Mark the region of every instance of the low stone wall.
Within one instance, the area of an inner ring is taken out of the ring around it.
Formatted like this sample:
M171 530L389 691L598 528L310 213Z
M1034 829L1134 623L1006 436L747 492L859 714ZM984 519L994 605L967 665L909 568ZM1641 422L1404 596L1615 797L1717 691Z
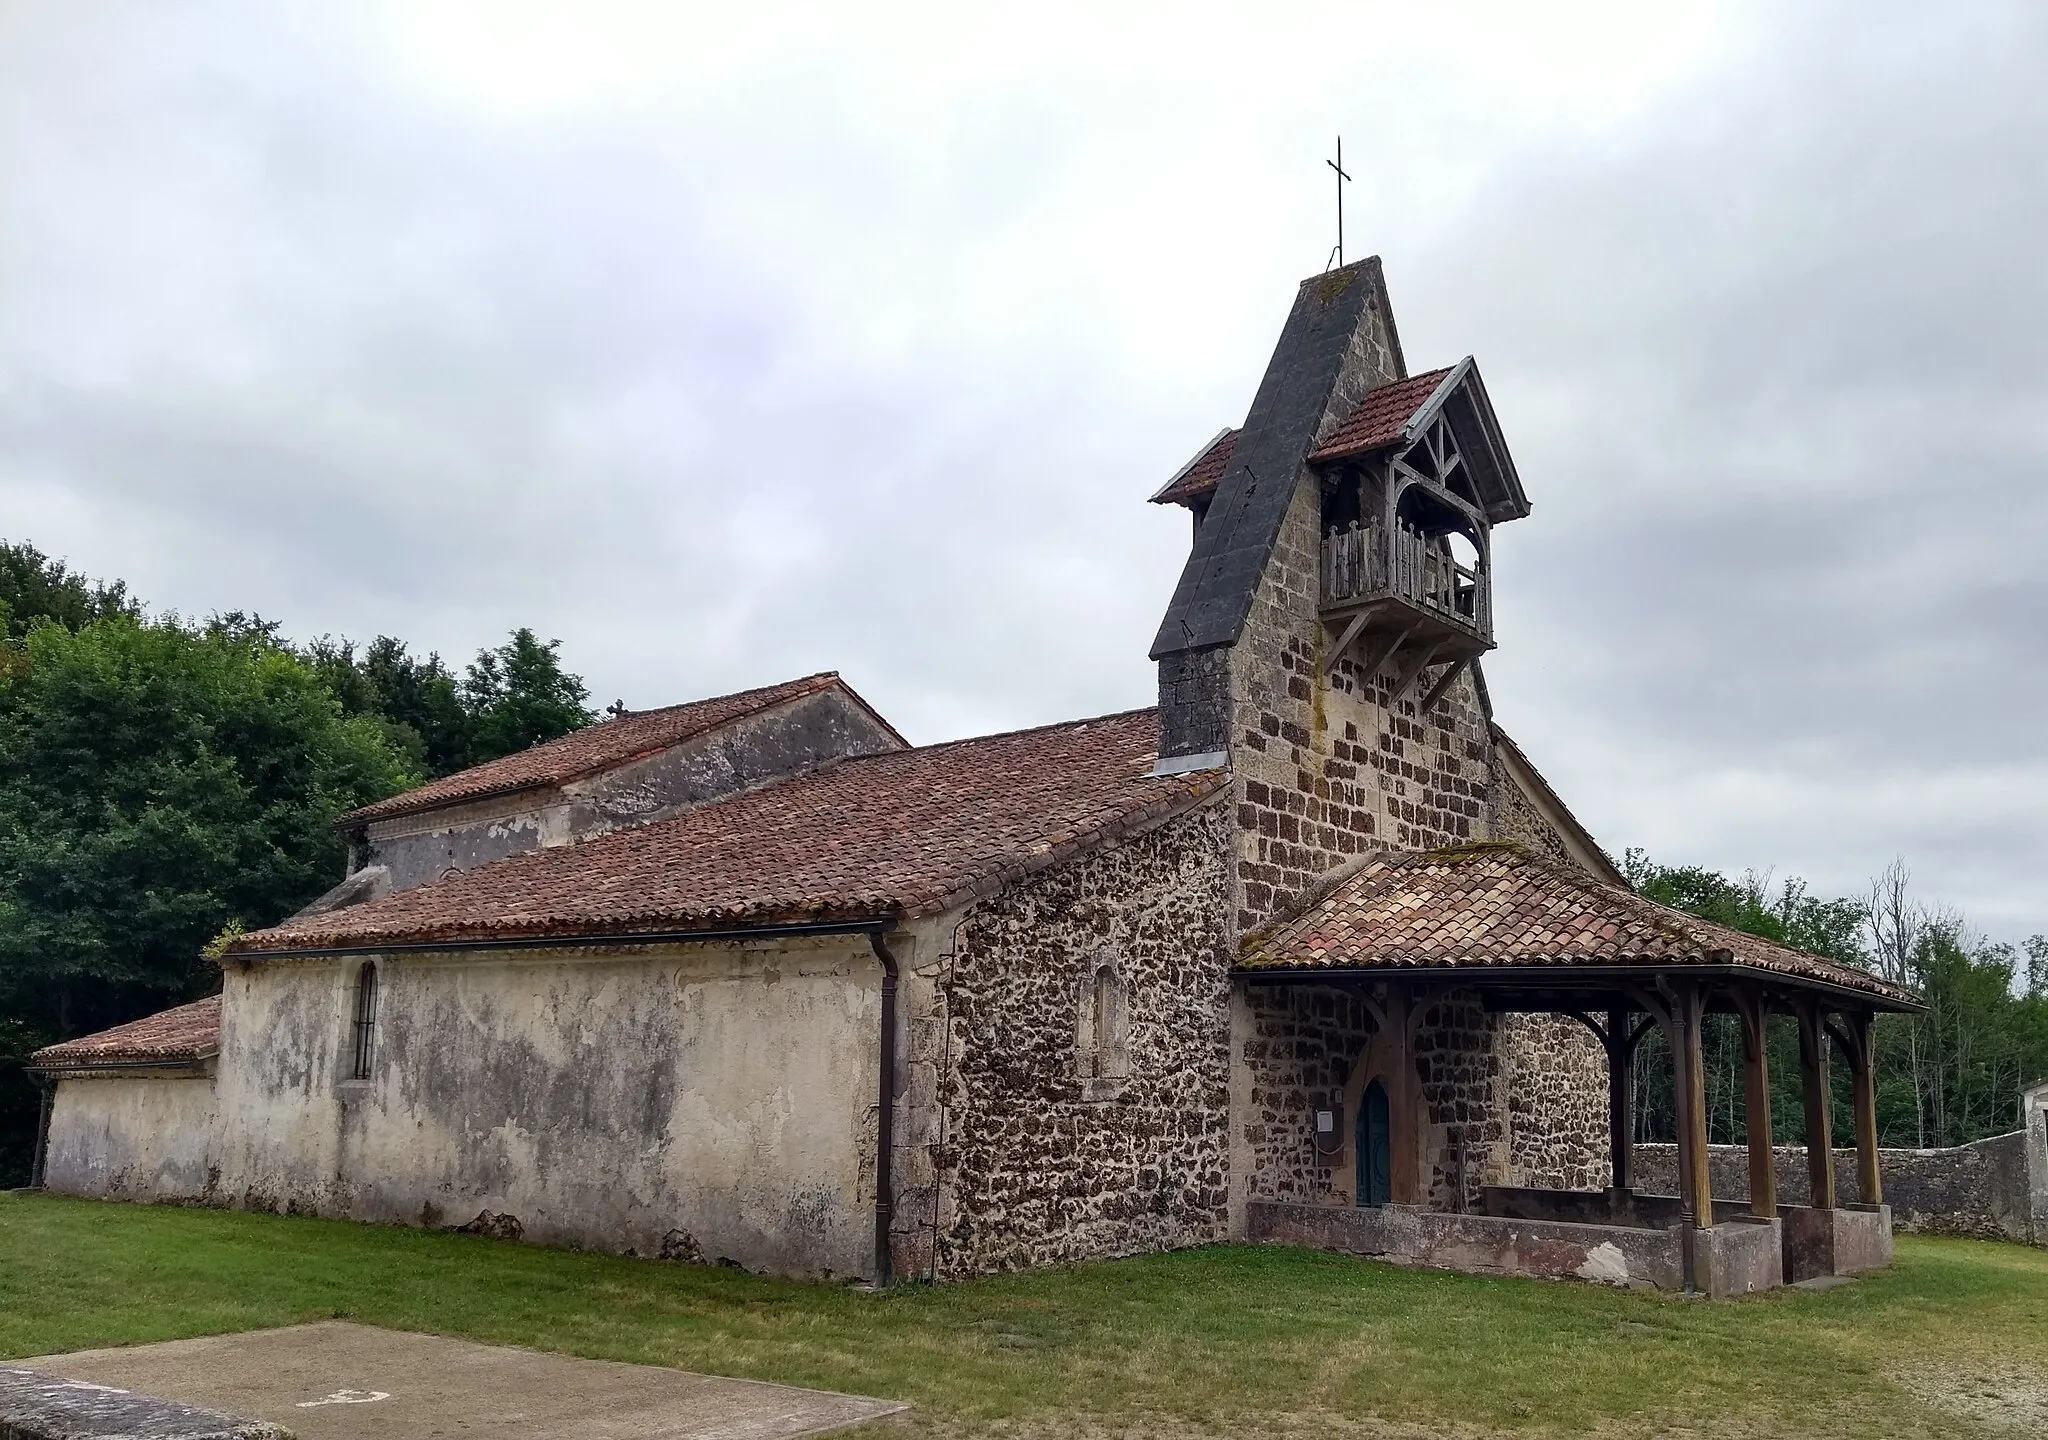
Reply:
M2048 1245L2048 1227L2036 1222L2035 1213L2048 1213L2048 1206L2031 1193L2025 1132L2016 1132L1948 1149L1880 1149L1879 1165L1884 1197L1899 1232L1950 1235ZM1710 1148L1711 1185L1716 1200L1746 1200L1750 1190L1747 1147L1718 1144ZM1636 1146L1635 1189L1672 1194L1677 1188L1676 1146L1647 1143ZM1804 1205L1810 1200L1806 1148L1794 1145L1775 1147L1777 1195L1782 1205ZM1843 1204L1858 1202L1854 1149L1836 1151L1837 1200Z
M1579 1279L1631 1287L1681 1288L1683 1272L1683 1241L1680 1229L1573 1223L1432 1212L1393 1206L1371 1208L1254 1202L1247 1207L1247 1235L1251 1240L1293 1244L1469 1273ZM1694 1233L1696 1274L1701 1289L1714 1296L1732 1296L1775 1288L1783 1283L1783 1232L1779 1221L1733 1223Z

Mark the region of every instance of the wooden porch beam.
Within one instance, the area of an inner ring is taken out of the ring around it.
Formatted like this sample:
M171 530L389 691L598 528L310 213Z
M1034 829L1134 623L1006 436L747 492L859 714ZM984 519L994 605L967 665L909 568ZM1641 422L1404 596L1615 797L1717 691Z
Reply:
M1675 1117L1680 1138L1681 1200L1695 1228L1710 1228L1714 1222L1708 1147L1703 1052L1701 1035L1704 1012L1703 993L1695 983L1676 989L1671 1008L1677 1044L1673 1045L1676 1092Z
M1629 1011L1615 1009L1608 1012L1605 1045L1608 1063L1608 1097L1610 1140L1611 1189L1624 1193L1631 1192L1633 1183L1633 1099L1630 1083L1634 1046L1627 1037Z

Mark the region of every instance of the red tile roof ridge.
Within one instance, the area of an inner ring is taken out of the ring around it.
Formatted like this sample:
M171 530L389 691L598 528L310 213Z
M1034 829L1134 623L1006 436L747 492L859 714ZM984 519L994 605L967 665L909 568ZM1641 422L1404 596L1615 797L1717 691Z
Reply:
M1056 731L1078 731L1094 724L1125 720L1143 715L1157 713L1155 705L1079 718L969 736L917 746L911 746L899 751L887 751L844 757L839 763L849 765L913 754L921 754L959 747Z
M743 718L833 688L841 690L899 742L908 743L835 669L772 684L620 715L440 778L341 815L335 824L345 827L555 786L641 759ZM692 711L705 712L703 725L665 732L658 721ZM625 740L623 745L606 746L607 737Z
M1149 503L1187 503L1217 487L1232 455L1242 428L1225 426L1149 498Z
M91 1034L42 1048L29 1056L29 1068L40 1071L144 1067L153 1063L168 1065L198 1062L217 1052L222 997L214 995Z
M1310 450L1309 461L1330 460L1373 451L1398 440L1409 421L1460 367L1453 365L1422 372L1376 386L1364 393L1350 412Z
M368 950L435 943L487 945L496 938L580 943L734 927L920 915L945 908L1198 805L1228 782L1225 768L1161 777L1150 774L1157 743L1156 712L1142 709L856 758L715 801L671 818L505 859L338 911L302 915L236 941L231 957L282 951Z

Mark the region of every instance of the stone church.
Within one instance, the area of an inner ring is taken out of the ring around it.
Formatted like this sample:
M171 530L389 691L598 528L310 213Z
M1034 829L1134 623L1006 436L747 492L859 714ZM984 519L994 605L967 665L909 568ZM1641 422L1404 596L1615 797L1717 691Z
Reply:
M1304 281L1244 424L1221 432L1151 498L1192 515L1192 548L1154 641L1157 707L940 745L912 746L835 673L614 719L344 816L350 874L304 912L228 947L218 996L39 1054L50 1095L38 1179L51 1190L471 1229L528 1240L841 1280L937 1279L1241 1238L1294 1240L1421 1263L1739 1291L1889 1253L1874 1164L1859 1202L1795 1207L1708 1194L1697 1035L1708 1012L1798 1015L1823 1081L1832 1042L1864 1088L1870 1015L1914 1003L1865 975L1643 902L1495 720L1480 662L1493 643L1495 529L1531 508L1475 362L1410 373L1376 259ZM1654 1025L1677 1057L1681 1195L1637 1195L1630 1183L1629 1057Z

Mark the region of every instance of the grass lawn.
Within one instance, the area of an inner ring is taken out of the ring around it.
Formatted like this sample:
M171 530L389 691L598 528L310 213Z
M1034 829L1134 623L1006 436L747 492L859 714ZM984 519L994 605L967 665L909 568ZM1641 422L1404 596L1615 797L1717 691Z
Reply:
M1989 1436L2048 1433L2048 1252L1985 1243L1901 1238L1896 1271L1834 1290L1711 1303L1594 1287L1421 1272L1286 1247L1223 1246L876 1296L689 1266L565 1252L448 1233L194 1209L154 1207L0 1194L0 1358L334 1318L580 1354L903 1398L918 1407L909 1432L922 1435L1539 1434L1778 1436Z

